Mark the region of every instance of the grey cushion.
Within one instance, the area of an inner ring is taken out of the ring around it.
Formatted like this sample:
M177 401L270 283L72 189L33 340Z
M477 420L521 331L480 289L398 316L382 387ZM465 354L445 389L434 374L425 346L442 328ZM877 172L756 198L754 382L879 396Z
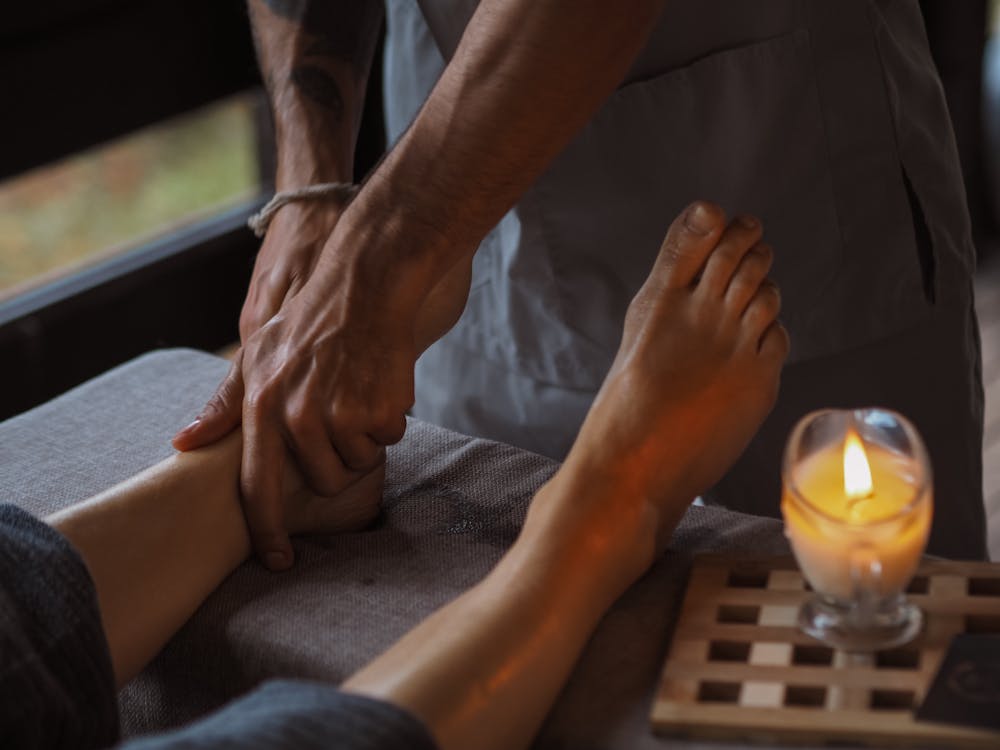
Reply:
M247 561L226 580L148 668L120 693L126 735L178 725L224 703L267 677L307 677L339 682L424 617L481 578L514 540L532 494L558 467L551 460L502 444L466 437L422 422L410 421L404 441L389 450L384 510L374 527L364 532L296 541L298 563L290 573L272 574ZM191 350L166 350L143 356L31 411L0 424L0 496L40 516L83 499L173 453L168 438L190 420L228 369L225 360ZM647 716L692 552L701 551L780 553L788 551L779 523L711 508L691 507L676 533L671 550L616 603L599 627L540 734L537 747L606 748L652 748L666 745L649 733Z

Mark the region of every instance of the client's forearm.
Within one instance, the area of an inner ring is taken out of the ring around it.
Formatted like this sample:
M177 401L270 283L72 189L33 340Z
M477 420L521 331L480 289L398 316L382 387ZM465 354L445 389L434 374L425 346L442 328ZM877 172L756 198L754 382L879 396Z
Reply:
M521 537L494 570L479 584L428 618L386 652L347 681L343 688L395 703L422 719L444 750L464 748L525 748L536 733L602 614L635 578L638 568L624 547L595 525L586 493L606 501L613 488L557 477L536 495ZM580 516L566 524L568 503L581 509Z
M238 478L241 437L238 432L217 444L195 452L178 454L87 501L59 512L46 520L70 540L82 556L95 583L101 615L119 686L138 673L231 571L249 555L249 542L238 497Z

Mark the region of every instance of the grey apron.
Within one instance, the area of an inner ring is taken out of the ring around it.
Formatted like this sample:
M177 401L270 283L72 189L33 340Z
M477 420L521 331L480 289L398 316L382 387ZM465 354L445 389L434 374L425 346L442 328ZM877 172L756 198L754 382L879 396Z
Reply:
M623 83L483 242L475 258L469 304L457 327L418 361L416 416L463 432L504 441L556 458L564 456L616 352L627 305L647 274L670 221L696 197L718 202L728 211L760 215L777 257L772 275L782 288L783 320L793 338L790 364L820 361L927 323L936 304L967 294L973 251L956 151L942 90L928 50L920 10L915 0L680 0L671 2ZM393 141L405 130L453 53L478 2L471 0L389 0L386 69L387 128ZM873 392L871 403L888 400Z

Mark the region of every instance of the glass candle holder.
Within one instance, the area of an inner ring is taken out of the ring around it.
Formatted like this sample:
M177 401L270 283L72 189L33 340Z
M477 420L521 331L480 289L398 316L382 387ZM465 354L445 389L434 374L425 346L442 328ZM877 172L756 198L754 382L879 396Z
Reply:
M906 418L889 410L872 408L852 410L822 410L801 418L788 439L782 468L783 486L782 509L786 533L803 574L815 593L802 607L798 622L803 631L834 647L850 651L870 651L897 646L910 640L921 630L923 617L918 607L907 601L904 592L917 568L926 545L932 518L932 477L928 455L918 432Z

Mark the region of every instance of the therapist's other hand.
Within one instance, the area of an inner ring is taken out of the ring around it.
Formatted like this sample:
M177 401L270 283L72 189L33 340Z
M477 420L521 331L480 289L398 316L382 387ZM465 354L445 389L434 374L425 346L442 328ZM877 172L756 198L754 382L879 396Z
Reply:
M284 482L283 494L286 512L286 525L289 534L326 534L359 531L371 524L379 514L385 473L385 465L383 461L368 472L360 476L333 497L323 497L312 492L294 466L289 465Z
M247 296L242 309L239 324L241 342L245 341L271 319L288 299L300 291L312 272L323 248L330 237L346 205L331 198L316 201L296 202L285 205L275 214L262 243L255 262Z
M281 492L287 449L316 495L333 497L383 460L385 445L399 441L405 428L405 414L413 401L413 369L415 358L412 323L376 306L377 293L360 297L349 289L324 289L307 285L264 325L248 337L228 376L204 410L195 429L178 436L174 445L184 450L209 442L243 420L244 442L240 481L244 510L254 549L268 568L280 571L293 562Z

